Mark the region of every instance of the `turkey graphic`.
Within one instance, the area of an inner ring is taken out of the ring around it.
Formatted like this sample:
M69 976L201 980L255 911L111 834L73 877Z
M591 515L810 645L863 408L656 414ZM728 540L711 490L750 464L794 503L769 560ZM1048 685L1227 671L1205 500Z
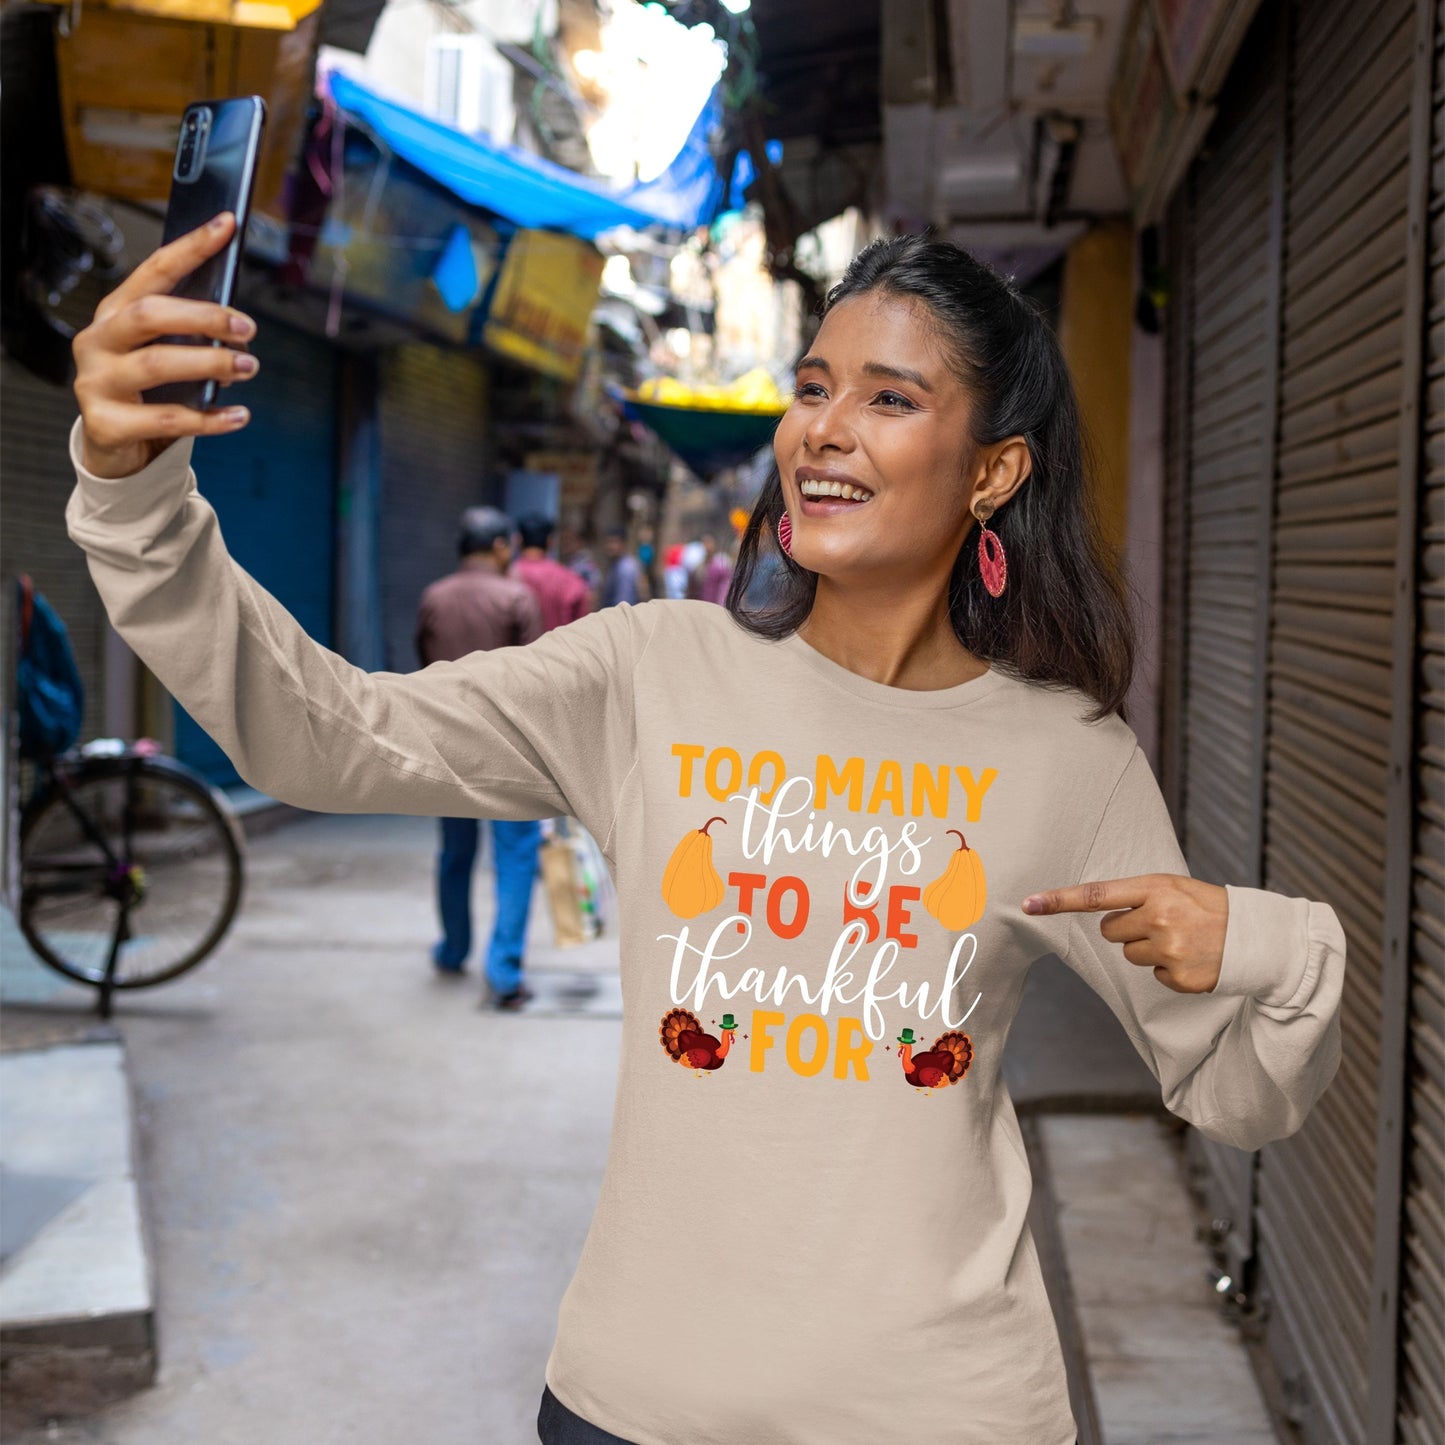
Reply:
M736 1036L737 1027L733 1013L725 1013L720 1025L720 1038L707 1034L696 1016L686 1009L674 1008L662 1017L659 1033L663 1048L674 1061L695 1071L698 1076L720 1069L726 1060Z
M962 1081L973 1062L974 1052L970 1037L965 1033L953 1031L942 1034L927 1052L913 1054L914 1045L919 1043L912 1028L904 1028L897 1040L904 1075L907 1082L916 1088L930 1092Z

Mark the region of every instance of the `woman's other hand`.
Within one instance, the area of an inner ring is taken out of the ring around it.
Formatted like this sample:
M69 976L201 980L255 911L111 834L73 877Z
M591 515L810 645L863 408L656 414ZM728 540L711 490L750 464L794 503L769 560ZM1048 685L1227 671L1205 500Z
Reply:
M1121 879L1091 882L1031 895L1022 902L1026 914L1108 911L1099 926L1104 939L1122 944L1126 960L1141 967L1152 967L1158 981L1180 993L1210 993L1220 977L1229 912L1227 891L1221 886L1176 874L1151 874Z
M137 473L177 437L226 434L242 428L250 413L239 405L207 412L178 404L147 404L140 393L167 382L215 379L224 384L254 376L258 362L241 347L255 334L255 322L234 308L170 295L180 281L229 242L235 225L234 214L227 212L155 251L97 307L94 319L72 342L77 375L73 386L83 420L83 465L96 476L111 478ZM192 334L226 343L220 347L155 343L160 337Z

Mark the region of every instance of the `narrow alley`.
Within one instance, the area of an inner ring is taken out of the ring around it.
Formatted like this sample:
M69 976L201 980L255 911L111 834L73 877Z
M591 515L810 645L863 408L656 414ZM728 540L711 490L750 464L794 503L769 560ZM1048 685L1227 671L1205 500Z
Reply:
M252 839L246 900L233 934L214 958L173 985L122 998L116 1011L134 1096L140 1185L155 1276L159 1371L155 1386L94 1415L31 1428L16 1445L141 1445L204 1441L208 1445L524 1445L535 1438L535 1415L558 1304L582 1247L607 1149L620 1018L614 938L558 951L539 894L529 948L529 976L538 996L521 1017L482 1008L475 969L457 980L435 976L426 956L434 925L432 820L308 815ZM1110 1014L1066 969L1038 965L1010 1045L1009 1079L1033 1154L1036 1194L1032 1222L1065 1340L1082 1445L1159 1445L1174 1439L1225 1445L1267 1445L1276 1438L1240 1341L1212 1301L1179 1157L1157 1112L1145 1112L1153 1081L1113 1040ZM37 969L30 997L43 1015L84 1017L87 996ZM689 1141L658 1141L686 1160ZM6 989L16 995L16 963L8 958Z
M520 1019L480 1009L477 977L435 979L426 952L434 925L431 870L435 825L431 820L313 817L262 837L248 855L248 896L233 935L213 960L172 986L122 1000L118 1010L136 1096L141 1175L157 1278L160 1372L157 1387L93 1418L35 1438L133 1445L188 1441L235 1445L341 1442L520 1442L535 1437L536 1406L559 1299L582 1243L606 1150L618 1033L588 1017L545 1017ZM580 965L541 946L533 951L539 972L560 962L569 980Z

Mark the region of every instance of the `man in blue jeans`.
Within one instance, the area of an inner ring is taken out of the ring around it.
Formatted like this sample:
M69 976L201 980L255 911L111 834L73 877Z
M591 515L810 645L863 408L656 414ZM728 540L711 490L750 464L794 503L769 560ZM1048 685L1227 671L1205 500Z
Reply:
M507 576L516 528L511 518L495 508L477 507L463 513L457 570L426 588L419 609L415 647L422 665L461 658L472 652L529 643L543 632L539 603L529 587ZM519 1010L533 996L523 981L523 957L541 834L538 821L490 821L496 876L496 917L485 960L486 981L498 1009ZM479 838L479 820L468 818L441 819L441 845L437 874L437 897L443 937L432 949L433 966L443 975L462 975L471 947L471 882Z

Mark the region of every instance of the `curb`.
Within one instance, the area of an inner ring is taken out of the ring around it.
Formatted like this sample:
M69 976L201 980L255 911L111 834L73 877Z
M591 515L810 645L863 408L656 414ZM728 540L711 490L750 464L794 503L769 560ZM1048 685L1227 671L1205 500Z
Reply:
M115 1038L0 1053L5 1122L0 1151L4 1258L0 1265L0 1381L7 1405L7 1428L56 1416L86 1413L150 1385L156 1374L155 1290L135 1170L134 1119L123 1044Z

